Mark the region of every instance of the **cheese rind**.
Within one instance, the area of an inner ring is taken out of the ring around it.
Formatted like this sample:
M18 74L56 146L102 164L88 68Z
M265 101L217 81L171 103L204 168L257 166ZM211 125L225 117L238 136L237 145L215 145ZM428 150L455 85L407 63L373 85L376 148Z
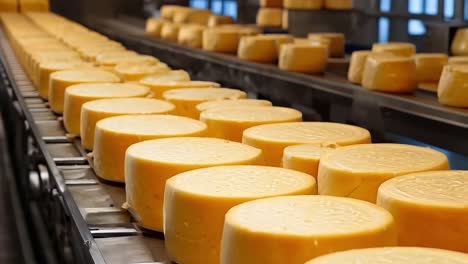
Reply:
M162 114L170 113L175 110L175 106L168 102L156 99L142 98L122 98L118 99L105 99L87 102L88 103L83 104L81 111L81 122L80 133L82 146L87 150L93 150L94 138L96 123L101 120L110 117L124 115Z
M419 83L437 83L440 79L441 74L444 66L448 63L448 56L443 53L421 53L414 55L416 67L416 78Z
M150 75L143 78L140 81L141 84L151 88L152 92L151 96L160 99L162 98L162 93L168 90L178 88L177 83L183 82L185 83L190 81L190 75L186 71L182 70L172 70L167 72L155 74Z
M459 28L456 33L453 40L451 46L451 51L453 55L459 56L468 55L468 44L467 46L468 38L468 29L464 28Z
M187 118L168 115L127 115L125 116L119 116L103 119L96 124L95 137L93 156L94 168L97 175L102 178L110 181L121 182L125 182L125 171L124 167L125 161L125 153L128 147L136 143L147 140L174 137L200 136L204 136L206 131L206 125L199 121Z
M345 54L345 37L343 33L332 33L325 32L321 33L312 33L308 34L308 39L315 41L319 41L319 42L324 40L328 42L329 53L331 57L343 57Z
M373 44L372 49L372 51L377 52L385 52L393 54L397 56L409 57L413 56L416 52L416 48L414 44L409 43L397 42L392 42L388 43L377 43Z
M287 44L284 44L281 46L279 59L279 68L283 70L295 72L308 73L320 73L324 71L328 57L328 48L324 46L320 45L312 45L296 44L291 43Z
M220 25L233 24L234 22L233 18L231 16L215 15L211 15L208 21L208 26L211 27L219 26Z
M266 63L273 63L278 60L279 52L280 48L282 44L289 43L293 42L293 38L289 35L271 34L266 35L248 36L241 37L238 49L238 57L242 59L252 61Z
M324 4L324 0L283 0L283 4L284 8L290 9L294 9L313 10L320 9L322 8Z
M454 64L468 64L468 56L451 56L453 57L449 57L448 62L449 65Z
M151 62L138 61L136 62L125 62L117 64L114 69L114 72L118 74L125 81L129 82L134 81L138 81L146 76L156 74L162 74L167 72L171 70L165 63L161 63L157 61Z
M296 122L292 123L286 123L262 125L250 128L244 131L243 138L243 143L262 149L264 152L265 164L272 166L281 166L281 162L283 154L284 148L292 145L305 144L321 144L323 143L328 144L349 145L367 143L371 143L370 133L365 129L358 127L344 124L316 122Z
M214 264L219 263L221 239L225 215L230 208L245 202L257 199L276 196L295 195L306 195L315 194L315 180L308 175L290 170L264 166L236 165L234 166L221 166L195 170L176 175L167 181L166 186L164 204L164 231L166 248L171 259L178 263L199 263Z
M225 165L253 165L261 163L261 150L235 142L211 138L184 137L186 138L172 138L146 141L135 144L131 146L127 149L125 162L125 175L127 199L128 205L137 216L139 220L140 225L151 230L163 231L163 197L166 180L180 173L195 169L202 168Z
M321 144L301 144L290 146L285 148L283 153L282 166L283 168L290 169L306 173L317 179L318 173L318 169L320 158L327 153L334 150L337 146L333 145Z
M204 30L203 35L203 49L209 51L224 53L229 53L233 54L237 53L237 51L240 39L243 36L255 35L259 33L259 29L248 27L233 26L225 25L227 26L214 27Z
M163 23L163 21L159 19L149 18L146 22L145 31L147 35L155 37L160 37L161 35L161 31Z
M380 185L387 180L397 176L417 172L448 169L449 167L447 158L443 153L427 148L409 145L397 144L362 144L360 145L341 147L323 156L320 160L318 175L318 189L320 194L327 195L341 196L364 200L375 203L377 196L377 191Z
M357 84L361 84L363 75L363 73L366 61L369 55L374 53L372 51L364 50L362 51L354 51L351 56L348 72L348 79L349 81Z
M221 258L221 264L294 263L303 263L312 258L329 253L350 249L396 245L396 235L393 218L387 211L373 204L349 198L308 195L310 196L287 196L262 199L247 202L230 209L226 215L222 241Z
M181 25L179 24L167 22L164 22L161 29L161 39L163 39L172 42L177 42L179 30L180 30Z
M270 101L257 99L237 99L235 100L225 100L209 101L201 103L196 106L197 111L200 113L207 110L218 108L232 107L251 106L272 106L272 103Z
M468 242L466 238L468 234L468 228L467 224L468 218L468 171L434 171L405 175L391 179L381 185L378 192L377 204L388 210L394 217L398 232L399 246L415 246L439 248L446 249L468 253Z
M260 26L267 27L281 27L282 25L282 9L280 8L273 8L261 7L258 11L256 19L256 24Z
M204 31L206 27L200 25L193 24L189 25L184 25L179 29L178 36L178 40L177 38L178 43L183 45L186 46L194 48L202 48L203 36L203 31Z
M459 65L448 65L444 67L438 86L437 90L439 103L449 106L458 107L468 107L468 92L466 89L466 85L468 78L468 65L461 64Z

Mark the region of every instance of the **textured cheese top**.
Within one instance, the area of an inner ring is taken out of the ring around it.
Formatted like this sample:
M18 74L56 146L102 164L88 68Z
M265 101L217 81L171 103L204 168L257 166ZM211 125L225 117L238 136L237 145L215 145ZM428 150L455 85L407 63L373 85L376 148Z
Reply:
M66 94L70 95L86 97L135 97L144 96L148 94L150 90L148 87L142 86L137 84L129 83L87 83L85 84L80 84L69 86L66 90Z
M336 146L331 145L327 146L326 144L320 145L322 144L301 144L299 145L295 145L287 147L284 150L284 155L286 159L289 159L293 157L304 159L314 159L318 160L325 154L335 149Z
M182 136L197 133L206 129L206 125L202 122L192 119L183 117L168 115L127 115L123 116L119 116L103 119L97 123L97 128L122 134L143 135L173 136Z
M79 70L68 70L55 72L51 74L51 78L58 80L73 82L119 82L120 78L114 74L110 72L102 70L96 69L81 69Z
M139 55L136 52L127 50L124 50L120 51L114 51L104 52L101 54L96 55L96 62L100 64L115 64L120 59L126 57L135 57Z
M235 165L231 166L220 166L194 170L180 174L170 179L167 184L172 186L178 190L199 195L229 198L256 198L272 196L292 194L309 189L313 189L315 185L315 179L307 174L291 170L280 168L264 166L244 165Z
M369 232L371 230L381 230L383 226L390 225L393 221L391 214L384 209L376 205L366 202L349 198L326 196L320 196L310 195L308 196L287 196L270 198L252 201L237 206L231 209L226 215L226 223L254 232L269 233L305 237L313 236L317 237L335 235L345 235L351 233Z
M140 82L145 85L171 84L174 84L180 82L185 82L190 81L190 77L188 73L186 71L182 70L172 70L167 72L154 74L155 75L150 75L143 78Z
M270 106L239 106L237 107L215 108L202 112L200 116L201 120L218 120L238 122L248 123L249 122L262 122L289 121L298 121L302 120L302 114L301 112L291 108Z
M189 101L194 100L194 101L201 100L216 100L231 99L244 98L246 97L246 93L242 91L234 89L224 88L188 88L184 89L169 90L162 95L166 99L185 100Z
M168 66L164 63L153 62L147 61L138 62L132 61L125 61L127 62L118 63L114 69L116 72L125 74L138 73L147 73L149 74L159 72L166 72L170 70Z
M468 263L468 254L453 251L429 248L407 247L384 247L382 248L378 248L358 249L339 252L319 257L308 262L306 264L377 264L427 264L431 263L436 264L464 264Z
M447 207L468 208L468 171L433 171L431 172L416 173L394 178L385 182L379 189L379 195L387 196L393 199L401 200L410 203L425 205L433 207Z
M271 102L266 100L250 99L238 99L236 100L227 100L209 101L201 103L196 106L197 110L201 112L211 109L225 107L229 107L250 106L272 106Z
M169 112L175 109L174 105L166 101L156 99L142 98L116 98L114 99L105 99L88 102L83 105L83 109L91 111L107 113L124 114L141 114L160 113L164 113Z
M155 162L161 162L207 166L211 166L221 164L232 164L254 159L261 155L261 150L239 143L225 140L212 138L186 137L184 138L170 138L146 141L135 144L128 148L127 154L137 158Z
M373 44L372 49L372 51L379 52L388 52L392 53L396 55L405 56L411 56L416 52L416 48L414 44L410 43L396 42L393 42L389 43L377 43Z
M321 164L322 164L342 170L352 171L358 173L389 173L399 175L408 172L426 170L433 168L436 164L440 166L447 163L447 158L443 153L427 148L410 145L398 144L363 144L359 145L349 146L339 148L321 158Z
M468 56L453 56L455 57L450 57L448 60L448 64L468 64Z
M70 60L66 61L62 60L58 61L52 60L53 61L48 60L50 61L41 62L40 64L40 68L45 69L58 71L61 70L72 69L85 68L96 69L94 68L93 68L92 64L83 62L79 60Z
M444 68L444 71L447 72L455 72L463 74L468 74L468 65L462 64L454 64L450 65L446 65Z
M244 136L255 138L259 140L282 142L294 144L309 143L334 143L342 145L352 144L358 142L370 142L370 133L365 129L358 127L344 124L320 122L295 122L291 123L271 124L257 126L244 131Z
M99 64L104 65L116 65L120 63L127 62L132 62L136 63L141 62L139 63L151 62L149 63L153 62L155 63L160 61L154 57L146 55L133 55L121 56L116 55L114 56L110 56L103 58L97 57L96 60Z

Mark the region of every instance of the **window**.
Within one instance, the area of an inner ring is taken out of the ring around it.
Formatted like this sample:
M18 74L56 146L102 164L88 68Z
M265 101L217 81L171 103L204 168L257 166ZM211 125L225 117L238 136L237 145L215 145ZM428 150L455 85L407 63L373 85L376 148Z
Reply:
M426 33L426 29L424 23L423 24L422 20L414 19L410 19L408 22L408 34L411 35L423 35Z
M438 0L425 0L425 14L430 15L437 15L438 13Z
M383 12L389 12L391 8L391 0L380 0L380 10Z
M389 36L390 22L388 18L386 17L381 17L379 18L378 31L378 42L388 42L389 40Z
M190 2L190 6L194 8L197 8L204 9L208 8L208 1L204 0L191 0Z
M454 16L454 0L445 0L444 3L444 18L453 18Z
M235 0L190 0L190 6L196 8L211 9L212 12L216 14L232 16L235 20L237 17L237 1Z
M408 3L408 9L409 13L414 14L422 14L424 9L424 0L409 0Z

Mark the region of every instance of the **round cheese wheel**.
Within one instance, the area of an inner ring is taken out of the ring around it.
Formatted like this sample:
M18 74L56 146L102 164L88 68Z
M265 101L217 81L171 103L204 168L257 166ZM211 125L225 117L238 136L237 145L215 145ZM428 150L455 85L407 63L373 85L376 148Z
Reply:
M323 156L320 161L318 176L319 188L319 193L325 195L344 196L368 201L375 202L377 197L377 191L380 185L387 180L397 176L417 172L446 169L448 169L448 159L443 153L427 148L409 145L397 144L361 144L361 145L341 147Z
M184 8L186 9L180 9L175 11L173 18L173 22L175 23L186 24L194 24L205 25L205 27L208 23L209 17L211 16L211 12L210 10L202 9L188 8Z
M117 64L131 57L131 58L138 57L138 55L136 52L125 50L121 51L112 51L106 52L96 55L95 61L98 66L104 66L113 67Z
M367 50L363 50L361 51L354 51L351 56L348 72L348 80L353 83L360 84L361 84L362 80L365 63L367 59L368 55L372 54L374 52Z
M311 122L295 122L293 123L287 123L262 125L250 128L244 131L243 138L243 143L259 148L263 150L266 165L276 166L280 167L284 149L288 146L309 143L314 144L327 144L350 145L355 144L370 143L371 140L369 131L359 127L343 124L333 123Z
M242 59L252 61L266 63L275 63L278 59L280 47L282 44L289 43L293 42L293 38L289 35L273 34L266 34L268 35L246 36L242 37L239 44L238 51L238 57Z
M414 44L408 43L396 42L393 42L389 43L374 43L372 47L372 51L377 52L387 52L398 56L409 57L413 56L416 52L416 48Z
M294 9L313 10L320 9L322 8L324 4L324 0L283 0L283 4L284 8L290 9Z
M261 7L258 11L256 18L256 21L257 25L265 27L281 27L282 25L282 9L280 8L273 8Z
M311 33L308 35L308 39L316 41L326 40L328 43L330 57L343 57L345 54L345 35L342 33L330 33L326 32L328 33Z
M435 83L439 82L440 78L443 68L448 62L448 56L443 53L420 53L413 56L415 60L416 68L416 78L419 83Z
M202 45L204 50L223 53L229 53L236 54L238 47L240 39L243 36L255 35L259 33L259 30L255 28L234 26L230 27L226 26L220 27L215 27L204 30L203 35L203 41Z
M337 146L333 145L321 144L302 144L290 146L285 148L283 153L282 166L284 168L290 169L306 173L316 178L318 174L318 169L320 158L327 153L334 150Z
M186 7L175 5L163 5L160 10L160 12L161 18L165 19L169 21L172 21L173 18L176 11L177 12L178 10L182 10L186 8Z
M146 22L145 32L150 36L156 37L160 37L161 33L162 25L163 25L163 21L159 19L149 18Z
M177 42L182 45L194 48L202 48L203 30L207 27L200 25L194 24L190 24L188 25L184 25L179 29Z
M468 38L468 29L466 28L461 28L456 31L453 41L452 39L451 50L451 51L454 55L459 56L468 55L468 48L467 44Z
M289 43L281 45L279 60L279 68L283 70L296 72L307 73L320 73L324 71L328 57L328 48L324 46L320 45L309 45Z
M95 127L97 122L105 118L116 116L125 115L159 114L165 114L170 113L175 110L175 106L168 102L160 100L147 98L118 98L114 99L105 99L87 102L88 103L83 104L81 111L81 128L80 126L81 143L84 148L88 150L93 150L94 141Z
M208 21L208 25L209 27L213 27L221 25L229 24L233 24L234 22L233 18L231 16L215 15L211 15Z
M438 86L437 90L439 103L449 106L458 107L468 107L468 93L464 87L465 83L468 78L468 65L462 64L456 65L448 65L444 67Z
M312 258L329 253L350 249L396 245L397 238L392 215L382 208L370 203L349 198L310 195L306 196L289 196L277 197L255 200L238 205L229 210L225 217L225 222L222 239L221 258L221 264L294 263L303 263Z
M201 103L196 106L197 111L200 113L207 110L218 108L232 107L251 106L272 106L272 103L270 101L257 99L238 99L236 100L225 100L209 101Z
M125 158L125 153L128 147L136 143L147 140L174 137L197 136L203 136L206 131L206 125L199 121L183 117L168 115L127 115L123 116L117 116L103 119L96 124L94 148L93 154L94 168L97 175L102 178L110 181L121 182L125 182L124 170Z
M93 83L100 82L104 83L109 82L119 82L120 78L114 74L107 71L95 69L91 69L87 70L82 69L80 70L68 70L55 72L50 75L49 96L49 103L51 110L58 114L62 114L64 107L64 100L65 92L66 88L70 86L75 84L86 83Z
M163 93L163 98L173 103L176 107L176 113L181 116L184 116L193 118L198 119L199 117L198 111L196 110L196 106L201 103L206 101L210 101L231 99L235 99L246 98L246 93L242 91L234 89L222 88L184 88L180 89L170 90Z
M219 263L221 241L225 214L233 207L244 202L267 197L291 195L304 195L315 194L315 180L306 174L280 168L248 165L234 165L232 166L221 166L194 170L177 175L167 181L164 202L164 223L165 245L171 259L178 263Z
M448 62L448 64L468 64L468 56L451 56L453 57L449 57Z
M353 8L353 0L325 0L325 8L335 10L349 10Z
M468 253L468 243L467 239L468 233L468 171L435 171L411 174L391 179L381 185L378 192L377 204L388 210L394 217L398 232L399 245L406 246L417 246L447 249Z
M161 33L161 38L165 40L173 42L177 42L177 41L179 30L181 26L180 24L172 23L168 22L164 22L162 26Z
M181 87L176 84L180 82L186 83L190 81L190 75L186 71L182 70L173 70L162 73L159 73L150 75L145 77L140 80L140 83L151 88L152 92L151 96L156 98L161 99L163 92L171 89L175 89Z
M298 122L302 121L302 114L301 112L291 108L268 106L241 106L237 107L217 108L205 111L200 114L200 120L206 123L208 127L208 135L212 137L241 142L244 130L248 128L264 124L291 122Z
M386 264L390 263L395 264L425 264L429 263L448 264L459 264L468 263L468 255L463 253L440 249L416 247L379 247L381 248L358 249L351 250L334 253L316 258L306 263L307 264L340 264L344 263L353 264Z
M71 86L66 89L64 103L63 120L65 129L70 133L76 135L80 135L81 119L81 109L83 104L87 102L100 99L111 98L140 97L144 97L149 94L149 88L137 84L123 83L92 83L88 84L80 84Z
M128 205L136 216L142 226L146 228L158 231L163 231L163 197L166 180L180 173L199 168L210 167L224 165L253 165L261 163L261 150L235 142L211 138L185 137L187 138L175 138L152 140L138 143L131 146L127 149L125 164L125 175L127 199Z
M167 72L171 69L164 63L154 62L124 62L116 65L114 71L120 76L121 76L124 81L138 81L148 75Z

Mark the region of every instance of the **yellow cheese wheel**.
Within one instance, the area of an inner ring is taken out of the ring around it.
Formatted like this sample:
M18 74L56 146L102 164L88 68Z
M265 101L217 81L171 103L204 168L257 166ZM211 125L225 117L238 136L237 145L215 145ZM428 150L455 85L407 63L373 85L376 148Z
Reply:
M237 107L217 108L204 111L200 114L200 120L206 123L208 127L208 135L212 137L241 142L244 130L248 128L264 124L291 122L298 122L302 121L302 114L301 112L291 108L266 106L241 106Z
M387 52L399 56L409 57L414 55L416 51L416 49L415 45L410 43L395 42L391 42L389 43L377 43L373 44L372 49L372 51L377 52Z
M139 56L136 52L124 50L120 50L118 51L112 51L106 52L96 55L95 61L98 66L106 66L113 67L117 64L125 60L130 57L133 58Z
M282 9L280 8L273 8L261 7L258 11L256 19L256 24L260 26L267 27L281 27L282 25Z
M165 40L173 42L177 42L178 35L179 31L181 25L179 24L167 22L164 22L161 29L161 38Z
M211 11L209 10L204 9L184 8L186 9L182 9L176 10L172 19L174 23L185 24L195 24L204 25L206 26L211 15Z
M95 100L109 98L143 97L149 94L150 88L136 84L124 83L92 83L88 84L79 84L68 87L65 92L63 118L65 130L74 135L80 135L81 119L81 108L84 103Z
M421 53L414 55L416 67L416 78L419 83L436 83L439 81L443 68L448 62L448 56L443 53Z
M160 100L147 98L118 98L114 99L105 99L87 102L88 103L83 104L81 111L81 125L80 129L81 141L83 147L88 150L93 150L94 138L96 123L105 118L122 115L165 114L170 113L175 110L175 106L168 102Z
M372 51L364 50L360 51L354 51L351 56L348 72L348 79L349 81L354 83L361 84L363 75L364 67L368 56L373 53Z
M262 125L245 130L243 136L243 143L259 148L263 150L266 165L276 166L280 167L284 149L288 146L302 144L328 144L349 145L365 143L370 143L371 140L369 131L359 127L344 124L317 122L296 122L292 123L272 124Z
M208 21L208 25L209 27L213 27L221 25L229 24L233 24L234 22L233 18L231 16L215 15L211 15Z
M370 203L349 198L309 195L299 195L268 198L251 201L234 207L226 214L222 240L221 257L220 264L256 264L261 263L278 264L282 263L301 264L312 258L329 253L351 249L396 245L397 238L392 215L382 208Z
M319 41L324 40L328 42L329 43L328 48L329 46L329 53L331 57L343 57L345 54L345 37L343 33L311 33L307 35L310 40Z
M17 12L18 10L18 5L17 0L4 0L0 1L0 11L3 12Z
M353 8L353 0L325 0L325 8L335 10L349 10Z
M175 5L163 5L160 10L160 12L161 18L165 19L169 21L173 21L172 20L176 11L185 9L186 7Z
M466 81L468 78L468 65L461 64L459 65L448 65L444 67L439 84L437 89L438 95L438 99L439 103L449 106L458 107L468 107L468 92L465 88Z
M261 7L270 7L279 8L283 7L283 0L259 0L259 3Z
M251 106L272 106L271 102L266 100L252 99L239 99L235 100L225 100L209 101L201 103L196 106L196 110L200 113L204 111L213 109L218 108L232 107Z
M363 144L353 146L341 147L323 156L320 160L318 175L319 193L325 195L344 196L364 200L371 202L375 202L377 197L377 191L380 185L387 180L397 176L417 172L436 170L448 169L448 159L443 153L427 148L409 145L397 144Z
M225 53L236 53L237 51L240 39L243 36L255 35L259 33L258 29L249 27L233 27L222 26L218 27L214 27L204 30L203 35L203 49L209 51Z
M324 0L283 0L283 6L288 9L300 9L311 10L320 9L322 8L324 4Z
M468 64L468 56L453 56L448 58L448 64Z
M123 62L115 66L114 71L125 81L138 81L148 75L168 72L170 69L165 63L155 62Z
M184 25L180 27L178 34L178 40L177 38L178 43L189 47L196 48L202 48L203 32L203 30L207 27L195 24L191 24L189 25Z
M47 0L19 0L20 11L23 13L30 12L45 12L49 11L49 1Z
M94 168L97 175L102 178L110 181L121 182L125 182L125 171L124 167L125 161L125 153L128 147L136 143L147 140L174 137L199 136L204 136L206 129L206 125L199 121L183 117L168 115L123 115L103 119L96 124L93 156Z
M337 146L330 144L300 144L286 147L283 152L282 167L285 168L290 169L306 173L317 179L318 174L318 170L320 158L327 153L334 150Z
M430 263L447 264L461 264L468 263L468 255L463 253L440 249L416 247L379 247L381 248L358 249L351 250L334 253L316 258L306 263L307 264L340 264L344 263L353 264L386 264L390 263L395 264L426 264Z
M146 141L135 144L131 146L127 149L125 162L125 175L127 199L128 205L136 216L142 226L146 228L158 231L163 231L163 197L166 180L180 173L196 169L224 165L255 165L261 163L261 150L239 143L219 139L209 138L185 137L187 138L172 138Z
M85 61L91 62L95 62L97 57L102 54L108 53L125 52L125 48L120 46L116 47L112 46L96 46L98 47L89 48L77 49L81 56Z
M447 249L468 253L468 210L468 171L435 171L411 174L391 179L382 184L378 192L377 204L388 210L394 217L398 232L399 246L417 246Z
M468 55L468 44L467 46L468 40L468 28L459 28L456 33L453 40L451 46L451 51L453 55L459 56Z
M245 36L240 39L238 50L238 56L240 59L258 62L267 63L273 63L278 60L279 52L281 44L289 43L293 42L293 38L289 35L273 34L266 34L268 35Z
M368 56L364 67L362 81L362 86L370 90L394 93L401 93L412 92L417 88L416 75L416 67L414 59L409 57L395 56Z
M246 98L246 93L242 91L234 89L224 88L181 88L167 91L163 93L163 98L173 103L176 107L176 111L177 115L189 117L197 119L199 118L199 115L196 106L201 103L206 101L210 101L231 99L235 99Z
M48 98L50 107L55 113L62 114L64 107L64 100L65 92L66 88L72 85L77 84L83 83L110 82L119 82L120 78L114 74L107 71L94 69L92 70L68 70L55 72L50 75L49 94Z
M146 22L145 32L150 36L156 37L160 37L161 33L162 25L163 25L163 21L159 20L160 19L148 18Z
M327 47L319 45L309 45L295 44L292 43L288 44L284 44L281 46L279 60L279 68L283 70L295 72L308 73L320 73L324 71L328 57L328 51Z
M177 175L167 181L164 202L164 225L165 243L168 254L172 260L178 263L198 263L215 264L219 263L221 242L225 215L230 208L245 202L257 199L276 196L295 195L307 195L316 193L315 179L306 174L280 168L248 165L233 165L231 166L221 166L194 170Z

